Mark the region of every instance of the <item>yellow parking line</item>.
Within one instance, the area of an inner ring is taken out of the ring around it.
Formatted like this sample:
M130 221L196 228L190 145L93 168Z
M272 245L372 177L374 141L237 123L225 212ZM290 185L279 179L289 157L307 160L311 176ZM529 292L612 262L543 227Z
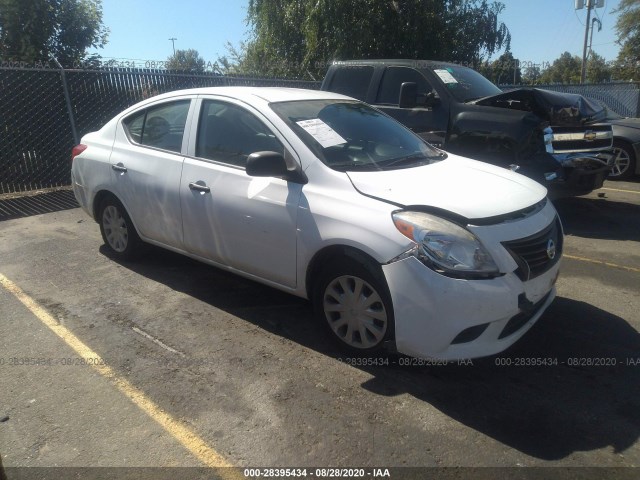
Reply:
M627 190L623 189L619 189L604 187L602 187L601 190L617 191L618 192L631 193L640 194L640 191Z
M640 269L639 268L624 266L608 262L601 261L587 258L583 257L575 256L564 254L563 257L565 258L596 264L604 265L610 267L621 269L633 272L640 273Z
M167 432L205 465L213 468L232 467L233 465L211 447L200 437L188 427L179 422L148 398L143 392L128 381L122 378L111 368L104 363L98 354L80 340L69 330L58 322L44 309L18 286L0 272L0 285L13 295L47 327L59 337L81 357L93 359L91 367L114 384L118 390L126 396L139 408L156 422ZM217 472L224 478L235 479L240 478L238 472L234 469Z

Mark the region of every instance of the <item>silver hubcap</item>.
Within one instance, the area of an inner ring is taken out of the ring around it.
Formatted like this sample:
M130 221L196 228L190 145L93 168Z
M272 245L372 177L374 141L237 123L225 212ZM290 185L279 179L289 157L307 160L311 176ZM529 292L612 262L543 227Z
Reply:
M614 166L611 169L609 176L613 177L622 175L628 170L630 163L630 157L628 153L624 150L619 148L614 148L614 153L616 154Z
M326 288L323 300L323 306L326 318L333 332L348 345L356 348L365 349L378 345L384 338L388 324L386 311L380 295L366 282L360 278L346 275L336 278Z
M109 246L118 253L122 253L126 249L128 241L128 232L125 219L121 214L117 207L110 205L104 210L102 219L104 232Z

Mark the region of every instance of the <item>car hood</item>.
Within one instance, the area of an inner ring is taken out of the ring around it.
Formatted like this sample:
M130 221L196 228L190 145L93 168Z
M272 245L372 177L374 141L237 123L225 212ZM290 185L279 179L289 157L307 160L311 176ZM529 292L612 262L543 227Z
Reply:
M564 93L534 88L520 88L471 102L479 105L513 109L525 111L530 111L553 125L564 126L573 126L604 121L607 114L605 108L595 102L577 94Z
M426 206L445 210L469 219L480 219L502 215L529 207L542 200L547 194L546 188L531 179L503 168L449 154L447 159L430 165L382 172L346 172L354 186L360 193L402 206Z

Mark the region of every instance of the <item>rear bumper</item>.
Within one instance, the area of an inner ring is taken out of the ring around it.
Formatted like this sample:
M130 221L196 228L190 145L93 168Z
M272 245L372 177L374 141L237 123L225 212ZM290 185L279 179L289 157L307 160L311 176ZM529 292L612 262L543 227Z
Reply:
M88 214L93 217L92 213L90 212L88 204L88 200L85 187L77 181L72 170L71 177L71 182L75 198L82 209Z

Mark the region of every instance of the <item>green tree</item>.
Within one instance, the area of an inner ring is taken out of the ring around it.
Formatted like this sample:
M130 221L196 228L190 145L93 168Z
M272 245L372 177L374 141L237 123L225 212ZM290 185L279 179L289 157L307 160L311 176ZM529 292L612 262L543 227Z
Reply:
M197 50L193 49L181 50L175 50L175 54L168 57L165 67L170 70L175 70L195 72L204 72L205 68L205 61L199 54Z
M603 57L592 51L588 57L586 69L586 81L589 83L601 83L610 81L612 73L611 68Z
M248 21L253 30L253 36L245 46L242 57L236 64L238 71L280 76L321 79L330 61L363 58L401 58L430 59L459 62L475 66L501 49L510 45L510 35L506 25L497 19L505 7L501 2L486 0L249 0Z
M102 24L102 0L0 0L0 53L1 57L31 62L47 62L54 58L66 67L71 67L78 62L97 58L96 54L88 55L86 51L92 48L101 48L107 43L108 29Z
M522 73L519 64L519 60L513 57L512 52L508 50L497 59L489 64L488 69L485 67L487 73L482 73L496 85L505 85L518 84L522 83Z
M532 64L525 69L522 79L522 83L526 85L534 85L540 83L540 79L542 74L541 67L535 64Z
M618 39L617 43L622 45L614 66L614 77L620 80L640 80L640 0L620 0L618 8L611 13L618 13L618 16L615 27Z
M581 67L581 60L578 56L572 55L568 52L564 52L559 58L555 60L550 66L543 71L540 79L540 83L548 83L553 84L564 83L569 84L576 83L580 83Z

